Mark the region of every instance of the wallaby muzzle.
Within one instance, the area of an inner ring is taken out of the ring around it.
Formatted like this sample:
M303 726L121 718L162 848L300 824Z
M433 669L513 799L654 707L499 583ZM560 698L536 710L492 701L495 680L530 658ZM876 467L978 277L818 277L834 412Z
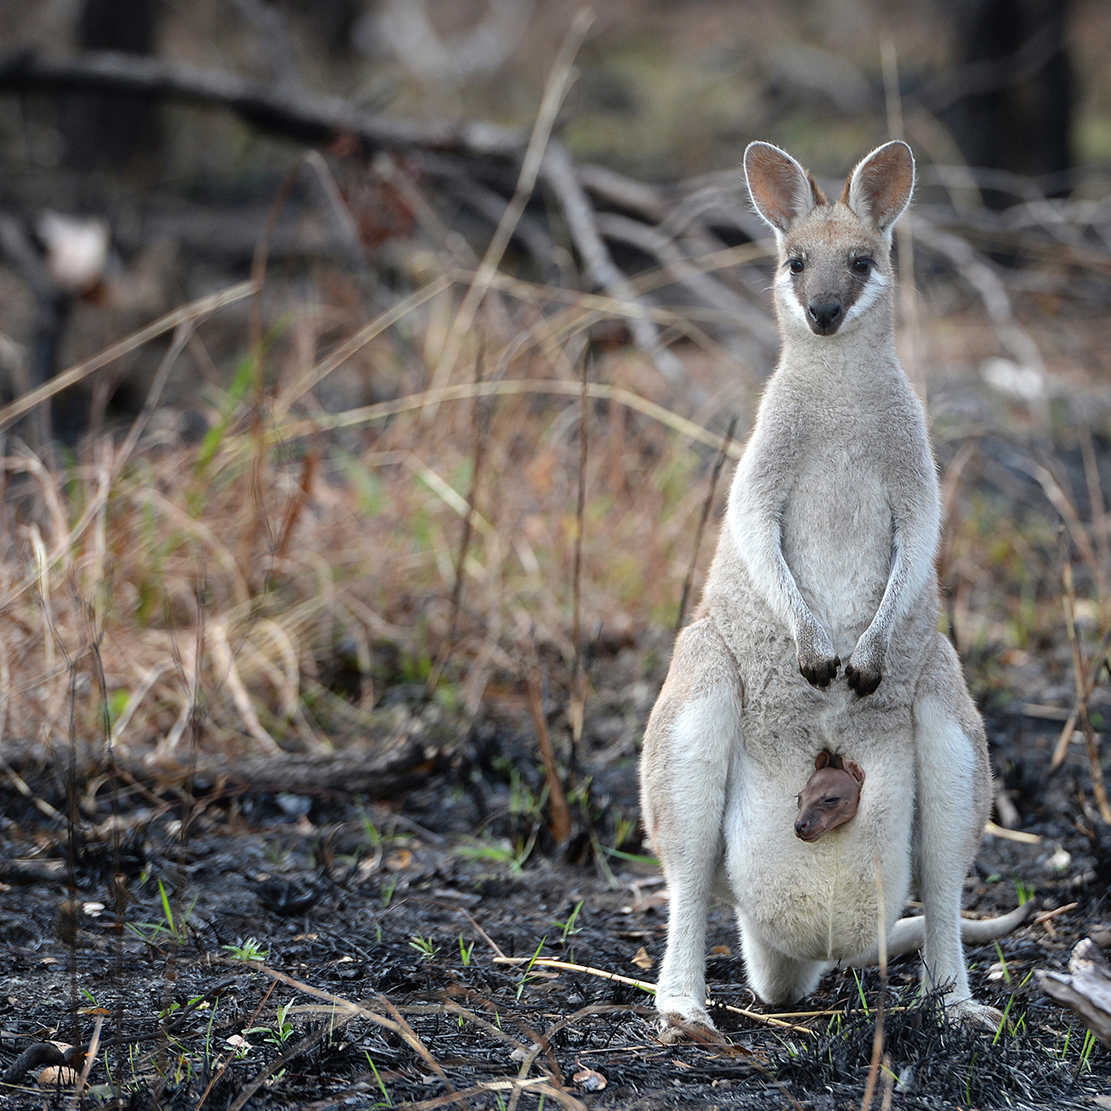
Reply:
M807 317L811 330L817 335L832 335L837 331L844 318L843 307L840 299L831 295L819 295L809 301L807 308Z

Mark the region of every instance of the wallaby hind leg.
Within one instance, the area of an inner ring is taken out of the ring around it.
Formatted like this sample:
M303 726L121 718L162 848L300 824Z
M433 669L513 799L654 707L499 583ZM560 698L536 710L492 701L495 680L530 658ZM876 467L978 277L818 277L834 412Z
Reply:
M961 940L960 909L964 878L979 846L990 807L991 789L987 745L982 723L967 690L957 655L948 640L939 633L916 694L914 710L917 784L915 862L924 914L924 940L922 950L925 987L946 987L945 1001L953 1018L991 1023L998 1013L971 1000Z
M710 893L723 855L723 823L731 751L740 744L741 686L735 662L719 633L707 618L687 627L677 639L669 674L647 725L641 761L642 809L649 837L663 867L669 890L669 921L667 947L658 983L655 1005L668 1026L672 1019L714 1030L705 1008L705 944Z
M816 989L823 974L831 966L825 962L795 959L781 952L768 942L757 928L747 922L743 912L738 911L737 916L747 979L750 985L765 1003L776 1005L792 1003L809 995Z

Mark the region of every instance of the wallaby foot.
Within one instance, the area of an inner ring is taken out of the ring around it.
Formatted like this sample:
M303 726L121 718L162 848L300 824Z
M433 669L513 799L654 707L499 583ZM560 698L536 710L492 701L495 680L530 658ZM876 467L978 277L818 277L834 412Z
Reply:
M1004 1021L1004 1014L999 1010L989 1005L979 1003L972 999L965 999L946 1005L945 1009L947 1018L956 1024L976 1027L993 1031L998 1030Z
M719 1032L703 1007L685 1008L681 1011L673 1010L666 1002L657 1022L657 1037L662 1044L671 1045L686 1041L705 1042L720 1044L728 1040Z

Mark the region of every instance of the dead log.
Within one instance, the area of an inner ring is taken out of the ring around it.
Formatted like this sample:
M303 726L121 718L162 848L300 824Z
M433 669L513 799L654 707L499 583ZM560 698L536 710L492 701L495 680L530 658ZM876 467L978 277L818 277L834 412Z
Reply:
M366 155L387 151L437 151L519 165L529 144L527 132L483 122L465 122L457 125L427 124L396 120L354 107L342 98L311 93L285 84L266 84L226 73L121 53L88 53L69 59L51 58L23 50L0 55L0 92L107 92L136 94L155 100L223 107L255 126L305 144L326 145L340 139L356 139ZM558 141L550 141L538 175L560 204L570 237L582 262L587 283L628 307L627 323L634 340L671 382L678 380L682 365L660 341L659 330L617 266L597 226L594 211L573 160Z
M1111 1049L1111 966L1093 940L1084 937L1073 949L1069 962L1069 975L1041 970L1037 974L1042 990L1054 1001L1074 1011L1105 1046Z
M117 750L110 756L97 744L80 745L75 753L60 745L52 750L29 742L8 741L0 747L0 773L29 798L53 796L59 778L72 776L80 783L104 774L121 776L125 781L138 783L157 793L190 778L194 784L212 784L222 791L360 796L371 801L392 799L423 785L441 771L448 757L445 750L422 728L413 727L332 752L262 754L255 751L238 754L205 750L164 764L152 764L143 752L128 753ZM0 878L13 883L11 869L0 871Z

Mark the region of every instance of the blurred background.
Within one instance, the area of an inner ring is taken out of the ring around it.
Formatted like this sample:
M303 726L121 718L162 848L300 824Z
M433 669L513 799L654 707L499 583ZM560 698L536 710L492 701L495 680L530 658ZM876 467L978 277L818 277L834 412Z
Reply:
M397 264L398 240L411 242L413 212L372 162L381 149L359 137L304 127L295 105L325 97L351 111L448 129L483 121L528 131L554 60L581 3L561 0L204 0L186 5L160 0L56 0L46 5L7 5L0 19L5 72L0 79L0 210L5 216L0 332L25 349L24 372L35 383L93 351L108 331L85 337L85 312L57 327L41 309L51 275L34 273L35 258L69 258L79 272L61 279L88 300L95 287L101 308L151 312L202 282L197 270L241 271L254 254L276 192L306 138L325 152L360 243L320 211L329 185L299 180L292 210L301 220L299 243L290 221L277 235L275 249L307 257L345 252L366 278L367 257L379 275ZM912 144L920 164L919 206L979 210L977 236L996 262L1024 265L1013 239L1034 198L1098 204L1111 189L1111 15L1098 0L927 0L915 3L614 0L597 8L555 129L574 160L650 183L739 191L737 171L745 144L757 137L783 145L820 176L840 177L864 151L898 132ZM481 249L516 178L511 159L467 149L472 165L437 163L446 144L420 141L386 148L444 224ZM114 407L126 414L140 403L145 383L118 372L97 398L55 400L55 427L71 443ZM112 51L154 64L112 91L65 77L65 61ZM262 86L292 111L252 112L235 93ZM645 251L610 229L609 244L631 269L643 268ZM9 396L19 392L19 352L0 356ZM734 353L767 365L768 352L733 338ZM743 219L744 228L716 229L728 244L760 230ZM192 87L207 80L235 84L199 98ZM627 195L602 199L600 207L619 210ZM687 197L695 212L714 202ZM93 272L80 274L82 249Z
M331 1037L289 1058L287 998L248 965L230 991L226 955L264 960L363 999L391 991L441 1058L496 1078L484 1107L548 1059L593 1080L591 1044L611 1078L610 1106L754 1098L761 1060L789 1082L800 1043L774 1035L677 1081L672 1064L613 1012L634 996L606 979L594 990L532 970L541 949L647 978L662 953L664 898L639 826L636 769L643 728L712 556L728 480L780 347L769 290L774 246L748 201L739 165L750 140L782 145L835 194L858 159L889 138L905 137L917 156L917 198L896 230L898 343L904 367L926 404L945 506L939 566L944 618L989 731L996 821L965 887L965 908L981 915L1036 897L1042 917L1019 938L973 956L976 996L1010 1010L1015 1037L964 1043L890 1007L886 1107L898 1075L901 1101L1079 1106L1075 1076L1106 1085L1106 1056L1046 1012L1033 968L1065 968L1070 947L1090 930L1107 944L1111 819L1104 769L1111 705L1111 3L1084 0L606 0L585 23L577 0L9 0L0 3L0 799L0 933L7 941L2 1053L115 1012L100 1046L121 1062L103 1098L237 1106L255 1094L283 1108L359 1078L336 1099L443 1102L395 1034ZM826 1002L862 1004L866 1031L823 1009L807 1098L814 1106L857 1105L876 1025L860 983L838 974ZM736 961L715 943L710 971L720 998L748 999ZM534 960L511 974L469 957L477 937ZM228 1041L234 1029L282 1052L263 1072ZM450 997L498 1021L460 1043ZM723 910L714 939L735 943Z

